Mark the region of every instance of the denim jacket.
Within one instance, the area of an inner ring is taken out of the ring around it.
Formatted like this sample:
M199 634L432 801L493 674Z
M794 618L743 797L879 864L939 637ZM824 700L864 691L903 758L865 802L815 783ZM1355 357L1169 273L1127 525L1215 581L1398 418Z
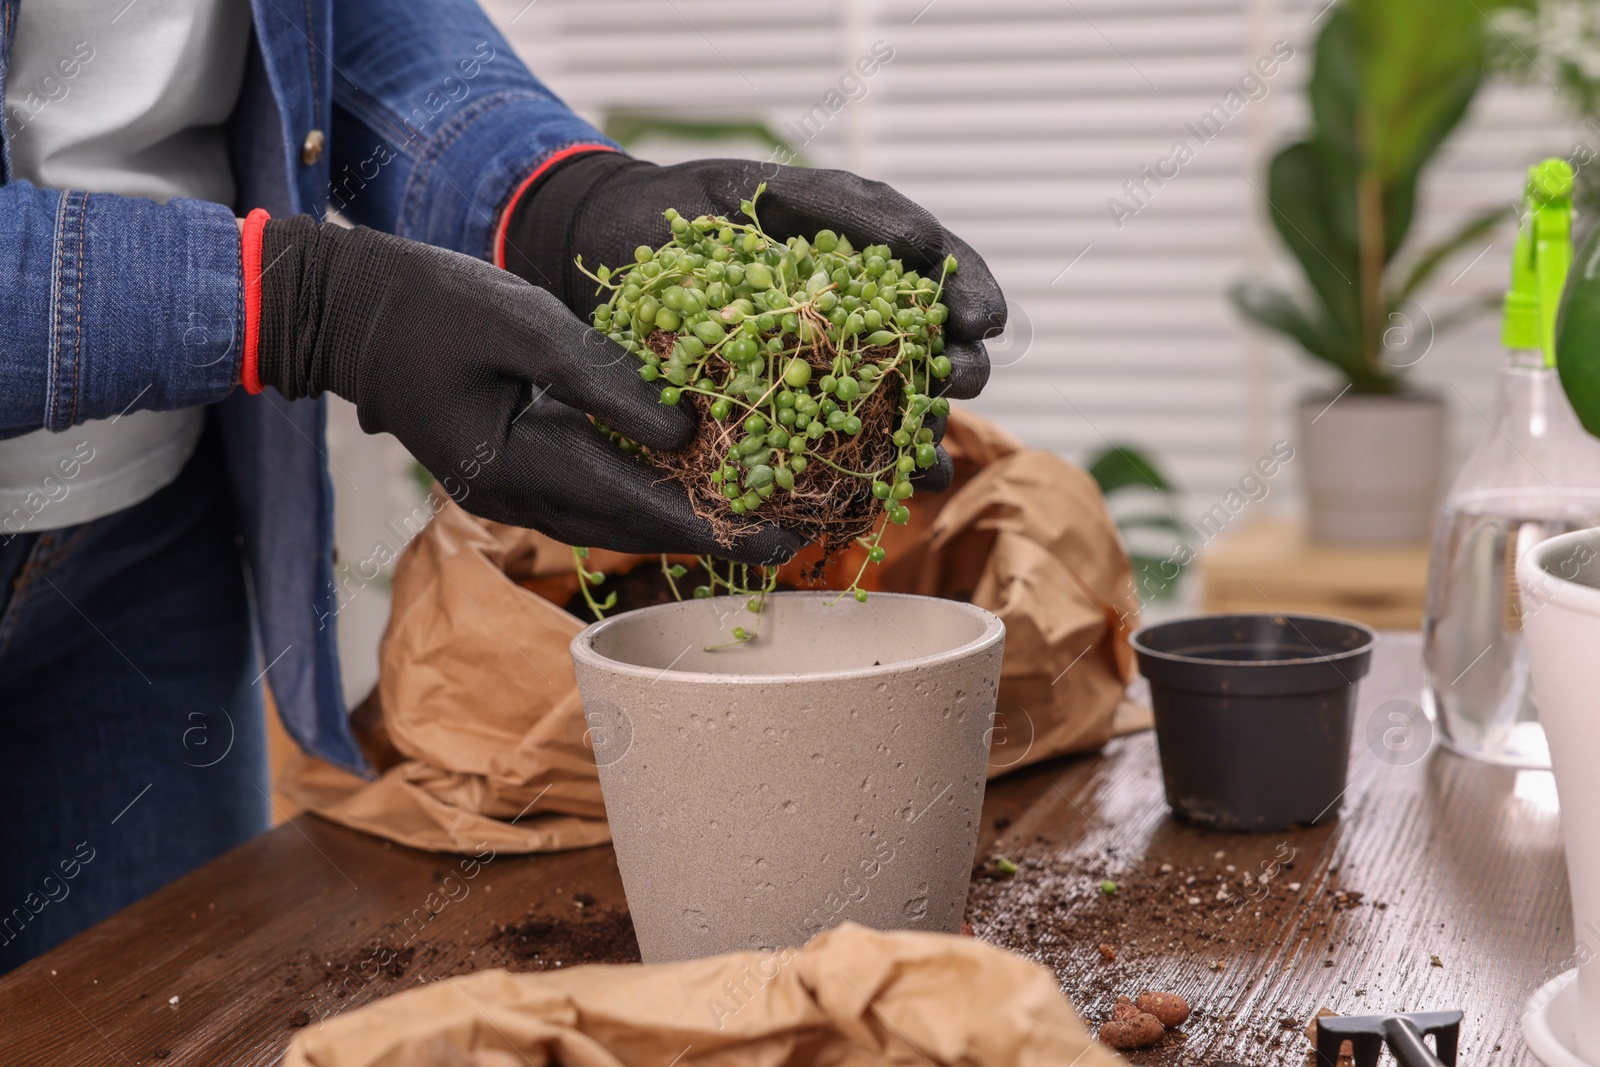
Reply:
M327 468L322 400L285 401L272 390L251 397L239 387L244 310L237 215L261 206L277 217L337 209L357 223L473 255L489 257L500 212L520 180L551 154L575 143L610 144L531 75L473 0L253 0L254 30L242 91L228 131L239 202L231 206L177 198L166 204L94 192L45 190L11 177L8 143L0 149L0 438L112 416L126 410L217 405L249 568L262 661L288 732L308 751L347 768L366 770L343 704L335 644L332 487ZM0 87L4 85L20 0L0 0ZM4 102L7 125L52 104L47 86Z

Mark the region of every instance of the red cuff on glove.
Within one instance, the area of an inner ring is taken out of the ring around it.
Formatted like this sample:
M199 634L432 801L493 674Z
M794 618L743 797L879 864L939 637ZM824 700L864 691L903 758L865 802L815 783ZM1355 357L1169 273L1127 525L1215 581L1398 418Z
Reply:
M264 209L258 208L251 211L244 220L241 233L244 292L244 346L241 370L241 382L248 393L259 394L263 388L259 377L258 354L261 314L262 228L271 215Z
M493 264L505 270L505 244L508 225L520 199L549 168L563 160L579 154L599 151L614 152L614 147L601 144L578 143L564 148L552 154L540 163L514 190L501 215L495 236Z

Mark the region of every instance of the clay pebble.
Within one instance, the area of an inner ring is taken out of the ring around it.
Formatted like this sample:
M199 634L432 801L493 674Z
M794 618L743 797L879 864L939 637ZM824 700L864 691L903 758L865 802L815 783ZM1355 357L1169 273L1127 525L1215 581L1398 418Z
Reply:
M1181 1026L1190 1015L1190 1008L1184 998L1176 994L1153 991L1145 991L1138 996L1136 1003L1138 1009L1154 1016L1167 1028Z
M1136 1012L1132 1017L1124 1020L1115 1019L1102 1024L1099 1031L1099 1040L1114 1049L1127 1050L1147 1047L1162 1041L1166 1031L1158 1017L1145 1012Z

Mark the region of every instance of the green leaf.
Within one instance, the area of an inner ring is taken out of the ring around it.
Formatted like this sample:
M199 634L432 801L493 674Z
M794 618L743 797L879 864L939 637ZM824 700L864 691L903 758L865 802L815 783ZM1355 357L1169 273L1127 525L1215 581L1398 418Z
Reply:
M1334 153L1345 160L1355 161L1360 155L1358 129L1363 88L1356 22L1344 4L1338 4L1329 12L1315 44L1312 74L1307 89L1315 130Z
M1169 515L1147 515L1119 516L1116 520L1118 527L1123 530L1140 529L1153 529L1171 533L1176 536L1181 536L1184 532L1183 526L1173 516Z
M1088 471L1099 485L1103 495L1109 496L1117 490L1130 486L1147 488L1166 493L1175 491L1148 457L1130 446L1112 444L1089 463Z
M1362 114L1359 127L1365 166L1374 170L1386 186L1413 184L1424 163L1432 157L1461 120L1481 80L1486 29L1479 0L1344 0L1337 14L1348 13L1359 60Z
M1148 594L1151 599L1162 600L1170 599L1176 592L1178 581L1182 576L1183 570L1181 566L1169 558L1130 553L1130 562L1137 588ZM1179 573L1168 579L1163 573L1164 569L1175 567L1179 567Z
M424 495L428 494L432 489L434 482L433 476L422 464L413 461L409 468L409 473L413 481L419 488Z
M1393 258L1408 235L1413 219L1417 189L1422 171L1450 133L1459 125L1479 86L1482 72L1475 69L1456 73L1450 82L1448 98L1437 101L1428 113L1412 118L1417 127L1415 140L1396 147L1395 170L1384 177L1385 263Z
M1483 8L1495 6L1485 0L1344 0L1334 17L1349 28L1340 39L1351 50L1358 76L1351 144L1358 173L1375 178L1381 190L1383 209L1383 255L1386 263L1401 247L1412 225L1417 185L1422 171L1463 118L1482 80L1485 35Z
M1359 359L1359 354L1330 347L1330 331L1314 322L1300 304L1284 291L1263 283L1244 281L1231 285L1228 295L1239 311L1257 324L1280 333L1297 343L1309 354L1347 373L1352 359Z
M1600 437L1600 227L1594 227L1576 253L1563 294L1556 327L1556 359L1558 372L1567 396L1585 429Z
M1459 226L1456 231L1424 252L1412 266L1400 288L1391 299L1391 306L1397 306L1412 296L1433 274L1443 262L1470 243L1474 243L1481 237L1512 216L1509 206L1497 206L1470 217Z
M1306 278L1323 306L1323 313L1315 318L1336 331L1324 350L1336 351L1359 346L1350 343L1360 336L1360 262L1356 232L1355 186L1353 173L1334 154L1311 142L1298 142L1277 153L1269 166L1267 191L1272 220L1284 242L1297 259Z
M1163 495L1169 510L1165 514L1145 512L1117 517L1116 521L1126 543L1131 531L1158 530L1171 535L1175 541L1181 540L1185 532L1175 510L1176 489L1149 458L1134 446L1112 443L1089 463L1088 469L1107 498L1120 491L1131 489L1153 490ZM1170 555L1160 557L1130 552L1135 578L1146 594L1157 599L1166 599L1174 594L1181 571L1168 578L1165 573L1177 565Z

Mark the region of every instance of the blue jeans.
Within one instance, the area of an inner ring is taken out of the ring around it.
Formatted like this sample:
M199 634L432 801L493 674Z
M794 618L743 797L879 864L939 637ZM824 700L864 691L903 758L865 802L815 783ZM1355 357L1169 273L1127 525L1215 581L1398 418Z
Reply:
M211 425L178 479L147 500L114 515L64 529L19 534L0 545L0 853L0 972L7 971L268 827L270 810L263 703L241 562L218 434Z

